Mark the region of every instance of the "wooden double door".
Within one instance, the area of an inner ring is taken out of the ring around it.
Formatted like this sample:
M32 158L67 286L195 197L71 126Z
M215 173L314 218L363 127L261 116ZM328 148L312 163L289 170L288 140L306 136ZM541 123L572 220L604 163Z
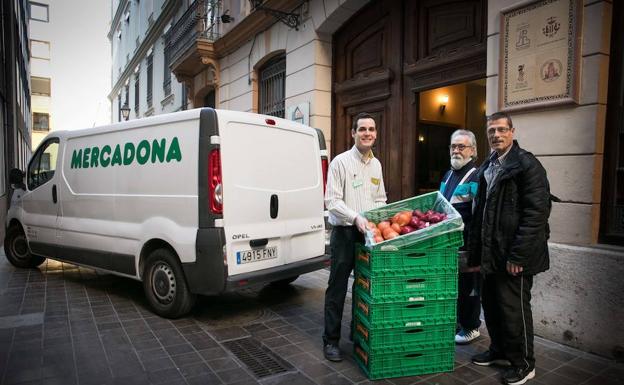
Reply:
M353 116L361 112L371 113L377 121L378 137L374 150L382 164L389 202L415 195L418 190L418 166L419 157L418 142L418 118L419 93L424 90L486 77L487 0L376 0L369 4L350 19L333 35L333 89L332 154L343 152L353 145L350 129Z

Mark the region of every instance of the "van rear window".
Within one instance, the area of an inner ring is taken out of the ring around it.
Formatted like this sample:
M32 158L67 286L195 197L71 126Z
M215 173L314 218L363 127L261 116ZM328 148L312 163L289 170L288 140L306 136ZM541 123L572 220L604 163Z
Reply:
M270 127L232 122L221 132L224 139L222 150L224 173L224 178L232 178L237 186L258 189L290 191L317 187L320 182L320 156L317 152L318 142L316 138L308 132L302 132L276 127Z

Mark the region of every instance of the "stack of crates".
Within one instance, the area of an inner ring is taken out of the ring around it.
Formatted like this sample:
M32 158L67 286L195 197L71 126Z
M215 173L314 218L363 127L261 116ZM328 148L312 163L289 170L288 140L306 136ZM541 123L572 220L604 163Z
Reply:
M358 244L355 258L356 262L353 300L354 304L354 355L357 363L370 379L420 375L454 370L454 340L456 321L457 278L458 268L458 249L463 243L463 223L459 214L438 191L398 202L364 213L367 218L376 223L388 219L398 212L418 209L424 212L430 209L447 214L447 219L431 226L390 240L367 246Z

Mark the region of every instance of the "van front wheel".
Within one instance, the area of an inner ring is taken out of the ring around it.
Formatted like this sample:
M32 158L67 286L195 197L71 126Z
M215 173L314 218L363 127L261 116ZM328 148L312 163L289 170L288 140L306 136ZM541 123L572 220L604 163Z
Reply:
M5 255L10 263L15 266L21 268L34 268L42 264L46 258L41 256L33 255L30 250L28 244L25 234L19 226L10 226L7 230L4 242Z
M184 315L190 311L194 304L196 296L189 291L185 279L182 269L175 255L169 250L164 248L153 251L148 257L145 264L146 268L143 277L143 287L148 301L155 312L159 315L168 318L177 318Z

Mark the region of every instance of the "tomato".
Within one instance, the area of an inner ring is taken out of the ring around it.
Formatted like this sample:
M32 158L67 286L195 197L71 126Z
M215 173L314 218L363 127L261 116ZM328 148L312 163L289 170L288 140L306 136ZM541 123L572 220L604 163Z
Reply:
M377 226L378 229L383 232L383 230L389 227L390 227L390 222L386 221L381 221Z
M382 231L383 238L387 240L396 237L398 234L393 228L389 227ZM389 237L393 234L396 234L391 238Z

